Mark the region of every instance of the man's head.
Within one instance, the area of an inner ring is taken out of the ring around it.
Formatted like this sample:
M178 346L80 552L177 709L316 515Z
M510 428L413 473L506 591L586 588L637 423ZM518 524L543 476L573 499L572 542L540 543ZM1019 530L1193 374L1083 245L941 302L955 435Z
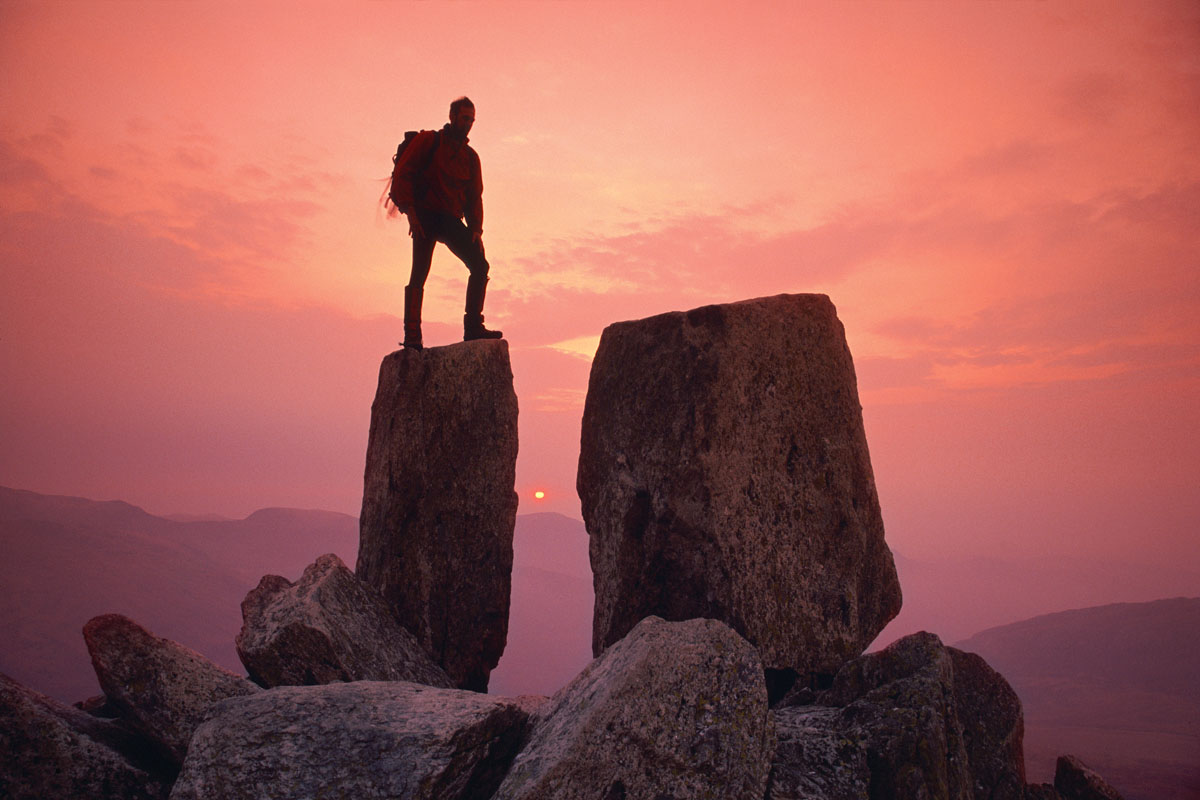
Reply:
M475 110L473 102L465 96L457 99L451 103L449 116L451 131L458 136L465 138L471 129L475 118Z

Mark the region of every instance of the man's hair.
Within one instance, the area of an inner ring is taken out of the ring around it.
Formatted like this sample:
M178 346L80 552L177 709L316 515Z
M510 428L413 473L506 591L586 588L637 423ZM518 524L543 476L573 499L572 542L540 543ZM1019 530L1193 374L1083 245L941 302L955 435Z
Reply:
M467 96L462 96L453 101L450 106L450 116L453 117L465 106L474 109L474 104Z

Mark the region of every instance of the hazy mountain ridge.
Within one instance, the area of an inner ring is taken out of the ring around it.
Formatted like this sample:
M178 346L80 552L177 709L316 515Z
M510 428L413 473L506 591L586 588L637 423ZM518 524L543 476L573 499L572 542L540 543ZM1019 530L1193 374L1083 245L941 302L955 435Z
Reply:
M1012 680L1052 679L1070 680L1085 676L1099 684L1117 686L1140 682L1155 689L1200 699L1200 686L1195 679L1200 673L1200 598L1177 597L1142 603L1122 603L1064 611L985 630L955 645L981 654ZM1192 722L1200 729L1200 714Z
M158 517L123 501L97 501L0 487L0 582L0 671L67 703L99 692L80 633L85 622L102 613L123 613L157 633L199 651L227 669L244 673L232 642L241 625L240 601L264 574L279 574L293 581L320 555L333 551L348 565L355 565L358 542L357 518L331 511L263 508L240 520L191 519L184 521ZM575 675L590 659L591 581L583 523L552 512L518 516L515 538L513 609L506 655L498 667L494 692L548 694Z
M357 546L357 519L340 513L266 509L240 520L180 522L154 516L129 503L45 495L0 487L0 544L6 557L0 560L0 641L7 642L0 654L0 669L23 683L69 703L98 692L80 632L86 620L103 613L124 613L159 634L199 651L230 670L243 672L232 642L241 625L240 601L264 574L273 573L294 579L319 555L332 551L353 565Z
M880 647L905 635L922 630L934 631L947 642L965 639L987 629L1051 613L1115 603L1137 603L1172 597L1200 596L1200 572L1194 567L1109 562L1079 557L1071 560L974 558L937 561L912 559L894 552L895 561L904 593L904 604L899 615L881 633L872 647Z
M1200 688L1194 678L1200 674L1200 598L1172 598L1143 603L1121 603L1054 613L983 631L954 646L980 654L1007 678L1021 698L1025 710L1027 766L1031 780L1042 780L1052 773L1055 756L1064 752L1076 752L1127 794L1127 800L1200 797Z

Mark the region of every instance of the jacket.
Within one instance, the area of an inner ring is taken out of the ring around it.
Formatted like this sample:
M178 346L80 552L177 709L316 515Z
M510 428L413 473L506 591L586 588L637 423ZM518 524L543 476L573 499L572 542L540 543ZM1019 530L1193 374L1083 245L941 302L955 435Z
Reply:
M435 211L465 219L469 230L482 232L483 219L481 167L479 158L466 139L459 140L449 134L448 123L438 135L433 131L420 131L406 148L397 167L392 188L395 204L399 210L407 213L410 209ZM436 143L436 149L430 162L430 153ZM427 163L429 168L421 173Z

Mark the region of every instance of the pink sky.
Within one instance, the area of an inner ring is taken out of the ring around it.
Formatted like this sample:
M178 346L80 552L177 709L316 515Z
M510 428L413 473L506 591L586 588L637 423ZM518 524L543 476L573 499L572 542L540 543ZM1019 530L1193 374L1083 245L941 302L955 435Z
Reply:
M1188 3L1023 2L687 3L2 3L0 23L0 484L43 492L125 499L157 513L214 512L237 517L270 504L358 512L370 405L380 359L395 347L410 248L403 224L380 219L377 204L395 145L405 129L441 126L451 99L465 93L478 105L472 141L484 161L485 237L493 273L486 316L509 340L520 405L519 512L550 510L580 516L573 484L589 360L603 326L614 321L781 292L827 292L848 329L890 545L911 557L970 554L1121 557L1151 563L1200 562L1200 5ZM426 295L427 344L458 340L466 269L440 251Z

